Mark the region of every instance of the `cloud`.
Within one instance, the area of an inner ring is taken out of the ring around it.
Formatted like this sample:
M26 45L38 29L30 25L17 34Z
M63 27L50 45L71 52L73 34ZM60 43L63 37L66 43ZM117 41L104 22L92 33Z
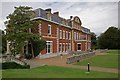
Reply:
M19 5L25 6L29 6L33 7L33 9L41 8L45 9L47 8L51 8L53 13L54 12L58 11L60 12L60 16L67 19L71 16L79 16L82 22L82 25L88 28L92 31L96 33L98 35L103 32L109 27L112 26L116 26L117 28L118 24L118 3L116 2L3 2L2 5L2 12L3 14L1 20L0 20L2 24L2 21L6 20L6 16L10 13L12 13L14 11L14 7L17 6L21 6Z

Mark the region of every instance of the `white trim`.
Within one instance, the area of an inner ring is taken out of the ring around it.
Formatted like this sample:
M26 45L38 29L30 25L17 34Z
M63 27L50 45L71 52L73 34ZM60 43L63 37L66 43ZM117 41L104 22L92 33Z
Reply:
M54 42L52 41L45 41L48 42Z
M59 49L61 50L58 51L62 52L63 48L62 50L63 47L62 47L62 43L59 43L60 46L61 44L61 48L59 45Z
M59 34L60 38L61 40L63 36L62 37L62 33L63 35L62 30L60 30L60 36Z
M71 52L71 43L69 43L69 49Z
M51 27L51 25L49 23L48 25L50 28L50 33L47 34L51 35L51 30L52 32Z
M63 30L63 39L65 39L65 30Z
M49 54L53 53L53 41L47 41L45 42L50 42L51 44L51 49L50 53L48 53L46 50L46 54ZM47 44L45 45L47 46ZM47 49L47 47L45 48Z
M66 38L68 41L69 37L68 38L69 34L67 30L66 32Z
M65 52L65 47L66 47L65 43L63 43L64 47L63 48L63 52Z
M41 34L41 24L38 25L39 29L38 27L39 31L40 36Z
M69 32L69 40L71 40L71 32Z

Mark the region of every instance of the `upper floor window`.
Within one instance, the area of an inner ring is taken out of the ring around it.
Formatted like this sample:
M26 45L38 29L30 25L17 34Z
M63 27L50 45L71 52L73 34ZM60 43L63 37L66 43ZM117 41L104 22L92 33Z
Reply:
M50 20L51 20L51 14L49 13L47 13L47 19Z
M65 39L65 31L63 31L63 39Z
M78 40L78 32L76 35L76 39Z
M51 25L48 25L48 34L51 34Z
M76 40L76 32L74 32L74 40Z
M62 30L60 30L60 39L62 39Z
M69 32L69 41L71 38L71 32Z
M68 31L66 31L66 39L68 39Z

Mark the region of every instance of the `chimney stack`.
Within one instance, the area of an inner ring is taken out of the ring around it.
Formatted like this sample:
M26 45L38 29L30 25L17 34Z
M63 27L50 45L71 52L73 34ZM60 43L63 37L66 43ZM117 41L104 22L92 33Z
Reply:
M59 16L59 12L54 12L53 14L57 15L58 16Z
M70 16L70 19L74 18L72 17L74 16Z
M51 8L49 8L47 9L44 10L48 13L51 13Z

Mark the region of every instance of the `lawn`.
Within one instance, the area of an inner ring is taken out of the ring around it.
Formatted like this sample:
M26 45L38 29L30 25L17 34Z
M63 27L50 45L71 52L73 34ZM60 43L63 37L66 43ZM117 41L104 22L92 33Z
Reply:
M87 63L90 63L90 66L94 66L108 68L116 68L117 70L118 66L118 57L117 53L118 55L118 50L108 50L110 51L106 52L106 55L99 55L92 57L88 59L83 60L77 63L74 64L77 65L86 65L87 67Z
M44 66L40 67L31 69L14 69L2 70L3 74L2 72L2 77L5 78L115 78L119 77L117 75L119 74L111 73L103 72L93 71L89 72L91 73L86 73L86 70L76 69L72 68L68 68L55 66Z
M120 54L120 50L110 50L106 52L110 55L113 55L118 54L116 55Z

